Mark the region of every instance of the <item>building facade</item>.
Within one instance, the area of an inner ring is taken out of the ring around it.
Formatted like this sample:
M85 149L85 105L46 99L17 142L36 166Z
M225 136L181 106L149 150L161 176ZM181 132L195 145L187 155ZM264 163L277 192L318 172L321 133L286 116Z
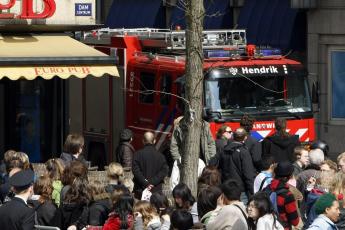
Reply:
M317 121L316 128L318 138L324 140L329 144L332 158L336 158L337 155L345 151L345 139L344 135L345 129L345 96L344 98L345 77L345 2L334 0L319 0L314 8L308 9L308 49L308 69L311 83L318 83L319 102L318 107L315 112L315 117Z

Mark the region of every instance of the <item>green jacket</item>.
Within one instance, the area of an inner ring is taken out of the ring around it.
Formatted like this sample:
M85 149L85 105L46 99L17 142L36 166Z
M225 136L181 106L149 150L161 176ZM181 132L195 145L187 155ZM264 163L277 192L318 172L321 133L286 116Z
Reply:
M52 199L57 206L59 207L60 203L60 195L63 185L61 181L59 180L54 180L52 186L53 186Z
M216 149L215 142L212 136L210 129L209 123L205 121L203 121L202 125L200 141L201 141L201 152L202 156L199 157L205 159L206 166L207 164L208 166L210 161L216 154ZM178 161L179 163L181 157L182 149L183 132L182 131L182 120L181 120L178 125L175 126L173 132L170 147L170 151L173 159Z

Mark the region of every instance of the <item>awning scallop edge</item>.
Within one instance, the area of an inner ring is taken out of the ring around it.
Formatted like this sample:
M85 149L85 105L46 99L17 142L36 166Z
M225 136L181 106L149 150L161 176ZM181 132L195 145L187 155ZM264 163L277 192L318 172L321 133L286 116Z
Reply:
M4 66L0 66L0 79L6 77L12 80L25 79L29 80L33 80L40 76L41 77L48 80L56 76L63 79L67 79L72 76L80 78L84 78L88 76L101 77L105 75L110 75L115 77L119 77L118 70L116 66L32 66L28 67L24 66L17 66L19 67L14 66L8 67Z

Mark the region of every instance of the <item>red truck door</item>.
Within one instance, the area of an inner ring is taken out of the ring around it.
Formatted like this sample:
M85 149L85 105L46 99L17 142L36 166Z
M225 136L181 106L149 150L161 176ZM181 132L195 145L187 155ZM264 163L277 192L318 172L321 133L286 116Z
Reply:
M130 78L133 78L130 80L129 87L134 90L128 93L126 104L127 109L126 110L127 127L133 131L134 137L133 144L136 149L142 148L142 137L145 131L155 131L156 117L156 106L159 102L159 96L153 91L156 91L158 87L157 75L158 73L157 69L150 68L150 66L146 66L138 64L128 73Z

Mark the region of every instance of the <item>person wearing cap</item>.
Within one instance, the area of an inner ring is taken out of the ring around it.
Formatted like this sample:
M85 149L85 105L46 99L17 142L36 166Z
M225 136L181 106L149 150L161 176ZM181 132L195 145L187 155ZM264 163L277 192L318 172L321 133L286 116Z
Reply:
M338 229L334 223L338 221L340 213L339 207L339 203L336 198L335 195L328 193L321 195L314 205L316 214L320 215L313 221L313 222L308 229L309 230L334 230Z
M277 165L274 171L275 176L271 183L269 187L272 192L276 192L277 196L277 200L276 202L278 210L279 218L285 230L292 228L290 227L299 225L300 219L297 209L297 204L295 199L290 189L288 182L293 174L294 168L291 162L285 161L277 164Z
M8 179L10 183L15 194L11 201L6 203L0 207L0 229L5 230L30 230L34 229L34 209L27 206L27 201L33 194L34 172L31 170L23 170L16 173Z
M115 157L116 161L122 165L122 167L126 168L130 168L132 167L132 163L133 155L135 151L134 147L131 144L131 143L133 139L133 134L131 130L129 129L124 129L120 134L120 139L118 147L116 148Z

